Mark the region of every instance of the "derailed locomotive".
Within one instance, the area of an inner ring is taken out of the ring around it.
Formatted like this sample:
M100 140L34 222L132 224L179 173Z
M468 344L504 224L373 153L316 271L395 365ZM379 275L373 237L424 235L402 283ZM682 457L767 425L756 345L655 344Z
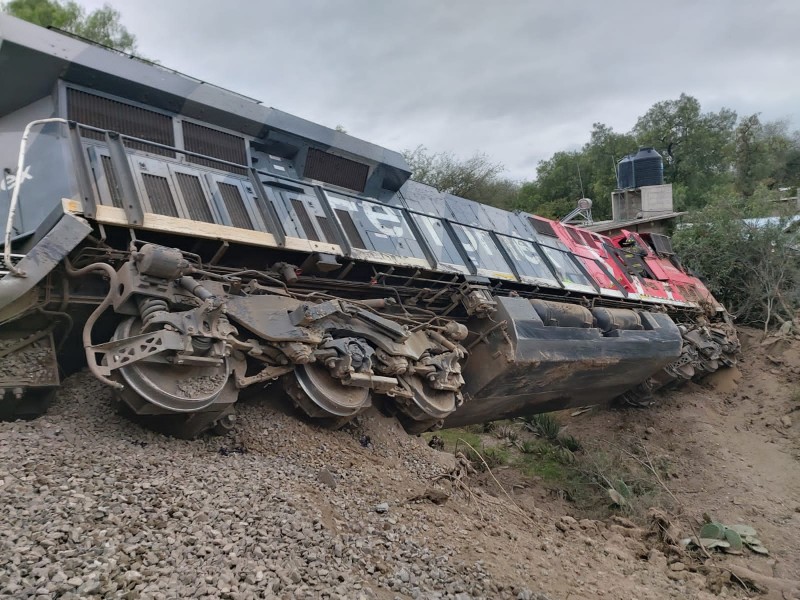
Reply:
M0 79L15 84L0 91L0 222L6 223L0 290L0 413L7 418L40 414L64 375L85 365L101 381L116 389L122 406L174 434L189 437L210 429L225 430L233 424L235 403L244 390L271 395L279 386L306 415L338 427L377 401L398 416L409 432L487 421L620 398L633 403L647 401L657 388L703 375L733 362L739 345L728 315L699 280L682 269L666 237L625 232L616 240L521 212L506 212L414 183L402 155L271 108L235 93L0 14Z

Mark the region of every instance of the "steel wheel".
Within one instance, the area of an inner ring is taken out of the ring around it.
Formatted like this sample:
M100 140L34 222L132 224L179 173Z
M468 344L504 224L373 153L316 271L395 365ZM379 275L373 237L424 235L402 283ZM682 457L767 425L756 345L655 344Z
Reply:
M283 376L284 388L289 395L305 413L312 417L319 418L348 418L353 417L371 404L371 394L368 388L342 385L340 381L332 377L326 367L316 363L304 365L298 365L293 372ZM336 420L342 424L340 419Z
M125 386L121 393L123 399L137 414L172 413L185 413L202 411L220 400L230 376L230 361L226 358L221 365L207 366L179 366L168 363L145 359L120 368L114 371L114 378ZM138 334L141 327L141 320L131 317L120 323L112 339L122 339ZM149 408L146 403L153 405Z

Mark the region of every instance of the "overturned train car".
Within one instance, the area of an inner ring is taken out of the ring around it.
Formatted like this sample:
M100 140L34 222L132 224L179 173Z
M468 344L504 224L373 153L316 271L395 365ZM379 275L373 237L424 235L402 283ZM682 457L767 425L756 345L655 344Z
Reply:
M334 427L343 424L376 401L397 415L411 433L444 425L462 425L620 398L635 403L646 402L657 388L707 373L733 361L739 345L725 310L678 262L665 236L629 234L613 239L521 212L507 212L444 193L411 180L408 166L399 154L271 108L233 92L4 16L0 16L0 79L16 83L0 91L0 223L5 224L0 294L0 413L7 418L40 414L65 374L86 366L99 380L117 390L122 407L180 436L232 426L236 401L245 392L271 394L280 387L304 413Z

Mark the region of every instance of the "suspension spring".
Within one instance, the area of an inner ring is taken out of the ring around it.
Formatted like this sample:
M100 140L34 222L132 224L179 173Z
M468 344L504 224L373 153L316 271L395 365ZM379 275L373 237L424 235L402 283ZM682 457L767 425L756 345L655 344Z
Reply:
M138 299L138 306L142 320L143 328L146 328L156 313L161 311L168 312L169 308L167 302L163 299L159 298L148 297Z
M214 341L209 337L196 336L191 339L193 348L197 353L202 354L206 353L211 347Z

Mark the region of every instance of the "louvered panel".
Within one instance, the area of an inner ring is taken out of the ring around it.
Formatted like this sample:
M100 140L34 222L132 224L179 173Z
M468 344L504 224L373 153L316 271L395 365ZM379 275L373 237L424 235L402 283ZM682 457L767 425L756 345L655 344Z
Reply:
M315 241L320 241L309 216L303 203L300 199L292 198L291 202L293 209L299 220L305 233L307 239Z
M83 124L120 133L126 135L144 139L169 146L175 146L173 125L171 117L160 113L74 89L67 88L68 118ZM174 152L138 142L124 141L127 147L166 156L175 157ZM81 128L81 136L93 139L104 140L103 134Z
M234 185L220 182L218 184L223 201L226 207L234 227L246 229L254 229L238 187Z
M670 238L665 235L652 233L651 238L652 244L654 248L659 254L670 255L675 255L672 247Z
M273 221L266 204L270 201L266 199L262 199L258 198L255 202L258 209L260 215L268 231L275 234L271 229L270 225ZM277 225L280 227L280 224Z
M595 239L589 232L585 231L581 231L581 234L585 240L588 246L593 247L597 246L596 245L596 241Z
M247 165L245 138L189 122L183 122L184 148L187 150L241 165ZM215 161L197 157L187 156L188 161L194 163L244 175L248 174L245 168L236 168Z
M168 180L164 177L143 173L141 175L151 207L153 213L159 214L167 216L178 217L178 213L176 207L173 195L170 189Z
M199 177L181 172L176 172L175 175L183 197L185 205L191 219L210 223L214 222L207 198L204 192Z
M369 170L368 165L315 149L309 148L304 171L304 177L314 179L361 192L364 191Z
M319 224L326 242L334 244L339 244L336 233L334 229L333 225L329 219L325 217L319 217L318 215L317 220L318 224Z
M347 237L352 247L363 249L367 249L355 225L349 212L341 209L336 209L335 211L341 223Z
M531 217L529 219L536 232L542 235L553 237L557 237L557 236L551 224L544 220Z
M110 193L113 206L120 208L124 208L120 186L110 157L105 155L101 155L102 166Z
M590 245L586 241L577 230L567 227L566 229L573 240L577 243L584 246Z

